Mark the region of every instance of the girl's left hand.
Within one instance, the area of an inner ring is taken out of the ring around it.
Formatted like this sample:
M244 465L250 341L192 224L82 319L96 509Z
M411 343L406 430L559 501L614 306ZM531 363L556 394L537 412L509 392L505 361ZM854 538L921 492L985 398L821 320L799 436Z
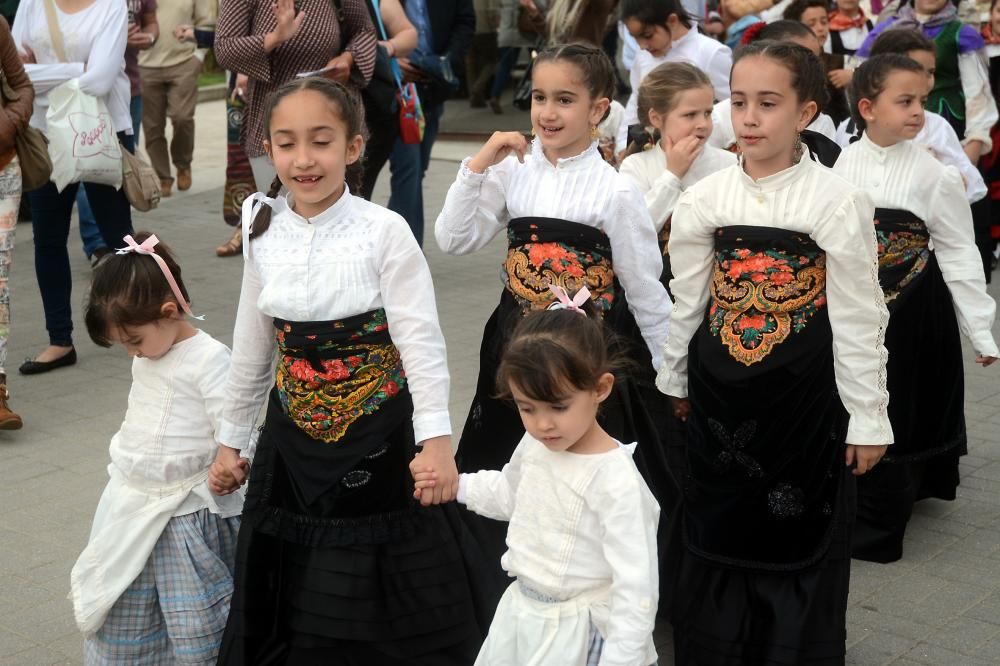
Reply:
M997 357L978 355L976 361L977 363L984 367L988 367L997 361L998 359Z
M856 468L851 472L856 476L860 476L868 472L879 462L886 452L888 447L887 445L848 445L846 452L846 465L849 466L856 462Z
M420 502L424 506L434 505L452 501L458 494L458 473L449 435L428 439L423 442L420 451L410 463L409 468L415 480L429 482L429 486L418 489ZM434 474L433 478L426 478L428 473Z

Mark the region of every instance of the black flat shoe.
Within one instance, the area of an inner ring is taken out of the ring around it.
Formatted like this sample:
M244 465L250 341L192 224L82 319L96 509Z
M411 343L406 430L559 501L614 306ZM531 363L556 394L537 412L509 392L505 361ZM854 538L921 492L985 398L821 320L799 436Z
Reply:
M63 367L76 364L77 358L75 348L72 348L68 353L54 360L45 362L37 361L30 359L26 360L19 368L19 373L23 375L32 375L45 373Z

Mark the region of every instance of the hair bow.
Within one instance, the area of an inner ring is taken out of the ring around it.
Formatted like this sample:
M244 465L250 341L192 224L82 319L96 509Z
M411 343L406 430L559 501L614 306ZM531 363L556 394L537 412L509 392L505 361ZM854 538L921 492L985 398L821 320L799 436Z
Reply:
M558 300L550 305L548 309L567 309L581 314L586 316L586 312L581 307L590 297L589 289L585 286L580 289L571 299L565 289L559 286L550 284L549 287Z
M161 256L157 255L154 248L160 242L155 235L151 235L140 244L131 235L127 235L123 238L127 246L116 250L116 255L122 255L133 253L150 256L155 260L167 281L178 303L186 314L195 319L204 320L204 316L195 316L190 308L189 304L183 295L175 279L165 261Z

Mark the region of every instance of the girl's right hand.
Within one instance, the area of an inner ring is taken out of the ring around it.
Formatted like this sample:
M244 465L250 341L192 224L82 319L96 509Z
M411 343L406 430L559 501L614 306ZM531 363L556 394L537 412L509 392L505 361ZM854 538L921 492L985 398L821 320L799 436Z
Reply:
M272 7L277 24L272 33L274 35L275 41L279 44L286 42L295 36L300 28L306 16L302 10L297 12L293 0L277 0Z
M519 162L523 163L525 154L529 146L529 142L521 133L512 131L504 132L496 131L473 158L468 163L468 168L475 173L484 173L486 169L502 161L511 154L516 154Z
M705 143L695 135L684 137L675 143L668 136L663 135L661 140L667 163L667 169L679 179L683 178L702 151Z

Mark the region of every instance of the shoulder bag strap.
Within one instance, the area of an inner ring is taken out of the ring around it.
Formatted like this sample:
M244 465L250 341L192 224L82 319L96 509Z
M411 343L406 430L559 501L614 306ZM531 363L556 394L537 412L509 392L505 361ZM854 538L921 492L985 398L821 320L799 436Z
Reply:
M379 33L382 39L387 41L389 38L381 16L380 5L380 0L371 0L377 22ZM390 65L399 90L403 93L402 73L396 58L393 55L390 59Z
M54 0L44 0L44 6L51 39L53 48L58 59L64 63L67 61L63 45L62 33L58 23L56 12L56 8Z

